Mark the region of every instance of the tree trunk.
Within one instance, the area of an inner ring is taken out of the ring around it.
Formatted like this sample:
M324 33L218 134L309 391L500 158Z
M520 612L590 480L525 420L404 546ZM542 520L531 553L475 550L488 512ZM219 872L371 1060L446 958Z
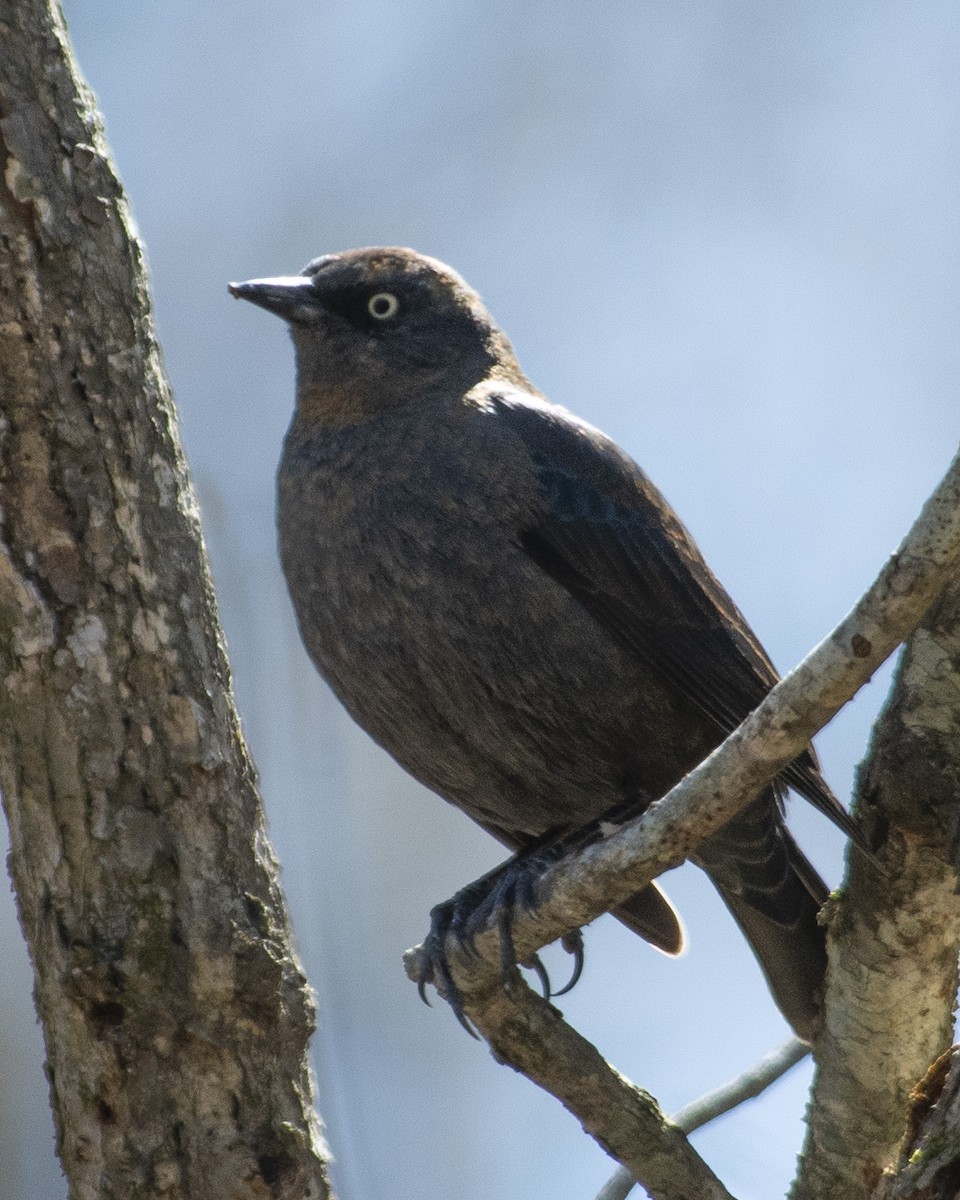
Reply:
M910 1119L911 1095L932 1064L950 1047L957 983L957 954L960 908L957 882L960 763L960 584L953 582L906 644L887 704L874 729L872 747L858 778L857 812L879 854L883 875L856 857L842 896L828 907L831 941L825 1034L818 1044L818 1066L808 1116L808 1135L793 1200L851 1200L872 1195L884 1171L895 1160Z
M305 1048L313 1025L312 1001L294 954L252 768L240 735L198 520L150 316L143 259L90 95L77 76L58 5L37 0L1 0L0 7L0 579L0 782L11 835L11 868L33 964L61 1159L75 1200L140 1197L325 1197L329 1194Z

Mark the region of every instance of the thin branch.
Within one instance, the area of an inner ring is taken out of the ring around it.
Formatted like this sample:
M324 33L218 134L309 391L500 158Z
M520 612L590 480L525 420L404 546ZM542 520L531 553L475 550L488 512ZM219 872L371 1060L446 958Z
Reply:
M538 883L536 912L516 911L512 937L519 961L524 961L544 945L590 922L646 886L654 877L686 860L701 842L721 828L808 745L813 736L848 702L916 626L960 563L960 458L959 454L905 539L850 614L779 683L751 715L708 758L640 816L603 839L547 868ZM498 984L501 960L499 931L494 917L466 955L452 937L446 947L453 974L464 995ZM422 945L405 953L407 973L418 981L423 968Z
M689 1134L745 1102L758 1096L810 1053L810 1047L798 1038L791 1038L765 1056L745 1072L685 1106L671 1118L674 1124ZM632 1173L620 1166L606 1182L597 1195L596 1200L625 1200L636 1183Z
M960 459L958 455L899 548L849 615L776 687L764 701L711 756L640 817L601 842L572 855L546 870L539 884L536 911L515 913L514 945L521 962L549 942L585 924L635 893L659 874L685 860L699 843L727 823L807 745L815 733L837 713L919 622L960 563ZM598 1116L595 1106L595 1080L579 1075L575 1060L565 1061L567 1028L559 1019L538 1039L537 1052L531 1055L510 1025L519 1015L496 1001L507 993L502 986L499 933L493 923L477 936L468 955L450 938L445 948L466 1015L501 1058L559 1097L603 1146L612 1152L653 1195L684 1195L676 1188L658 1193L648 1182L651 1165L677 1152L681 1132L668 1123L662 1144L649 1161L636 1151L640 1134L626 1135L623 1111L614 1105ZM408 974L419 981L426 971L422 946L404 956Z
M626 1165L655 1200L732 1200L730 1195L677 1126L663 1114L653 1097L635 1086L605 1061L596 1048L564 1021L558 1010L529 988L515 970L506 986L498 986L471 998L470 1018L487 1037L495 1058L514 1067L560 1100L607 1152Z
M677 1112L672 1119L685 1133L691 1133L743 1103L758 1096L811 1052L810 1046L794 1036L765 1056L752 1067L727 1083L693 1101Z

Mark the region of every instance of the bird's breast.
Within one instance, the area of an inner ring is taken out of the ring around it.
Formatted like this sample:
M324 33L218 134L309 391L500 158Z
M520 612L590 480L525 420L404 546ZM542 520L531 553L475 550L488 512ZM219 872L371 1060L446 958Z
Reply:
M341 438L309 449L288 445L279 476L280 552L303 639L316 666L357 721L416 777L487 824L508 821L532 834L565 821L576 824L620 798L637 742L638 687L633 664L572 596L527 557L518 539L525 506L533 503L533 484L507 487L502 463L473 465L457 455L417 454L411 444L395 446L387 457L356 440Z

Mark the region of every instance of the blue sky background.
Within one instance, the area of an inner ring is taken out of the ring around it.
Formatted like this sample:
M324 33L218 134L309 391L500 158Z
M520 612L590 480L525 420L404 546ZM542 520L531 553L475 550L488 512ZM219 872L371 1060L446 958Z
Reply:
M412 783L353 726L314 675L297 641L273 545L273 473L292 402L293 357L283 324L226 296L226 280L295 271L314 255L364 244L406 244L451 262L486 298L540 389L619 439L662 487L782 670L794 664L849 608L904 532L955 450L960 382L960 88L960 9L954 4L723 2L372 0L313 2L66 0L66 15L84 72L97 97L149 256L161 339L201 500L244 725L256 759L303 957L321 1007L316 1052L320 1097L343 1199L414 1194L421 1200L592 1196L613 1166L554 1100L494 1062L441 1007L424 1008L402 973L400 953L426 933L428 909L498 860L499 848L464 818ZM589 930L585 978L562 1008L617 1066L672 1110L750 1063L788 1034L746 949L713 890L692 867L666 879L691 933L687 957L668 962L606 917ZM9 900L0 914L4 1024L0 1052L0 1194L24 1200L59 1200L66 1191L55 1164L25 957ZM696 1136L696 1144L740 1200L782 1193L793 1169L809 1072L801 1066L767 1096ZM828 778L845 798L889 675L884 671L817 741ZM842 841L822 820L795 801L790 822L832 886L840 880Z

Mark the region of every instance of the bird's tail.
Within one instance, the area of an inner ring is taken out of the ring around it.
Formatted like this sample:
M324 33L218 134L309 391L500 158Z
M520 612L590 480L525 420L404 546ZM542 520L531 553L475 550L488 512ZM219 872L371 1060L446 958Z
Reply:
M668 898L654 882L611 911L615 916L630 929L667 955L674 956L681 954L685 947L686 936L682 921Z
M828 889L788 832L782 820L775 792L768 791L698 849L696 861L706 870L752 948L778 1006L798 1037L811 1042L819 1026L826 964L825 928L818 923L818 913L827 897Z

